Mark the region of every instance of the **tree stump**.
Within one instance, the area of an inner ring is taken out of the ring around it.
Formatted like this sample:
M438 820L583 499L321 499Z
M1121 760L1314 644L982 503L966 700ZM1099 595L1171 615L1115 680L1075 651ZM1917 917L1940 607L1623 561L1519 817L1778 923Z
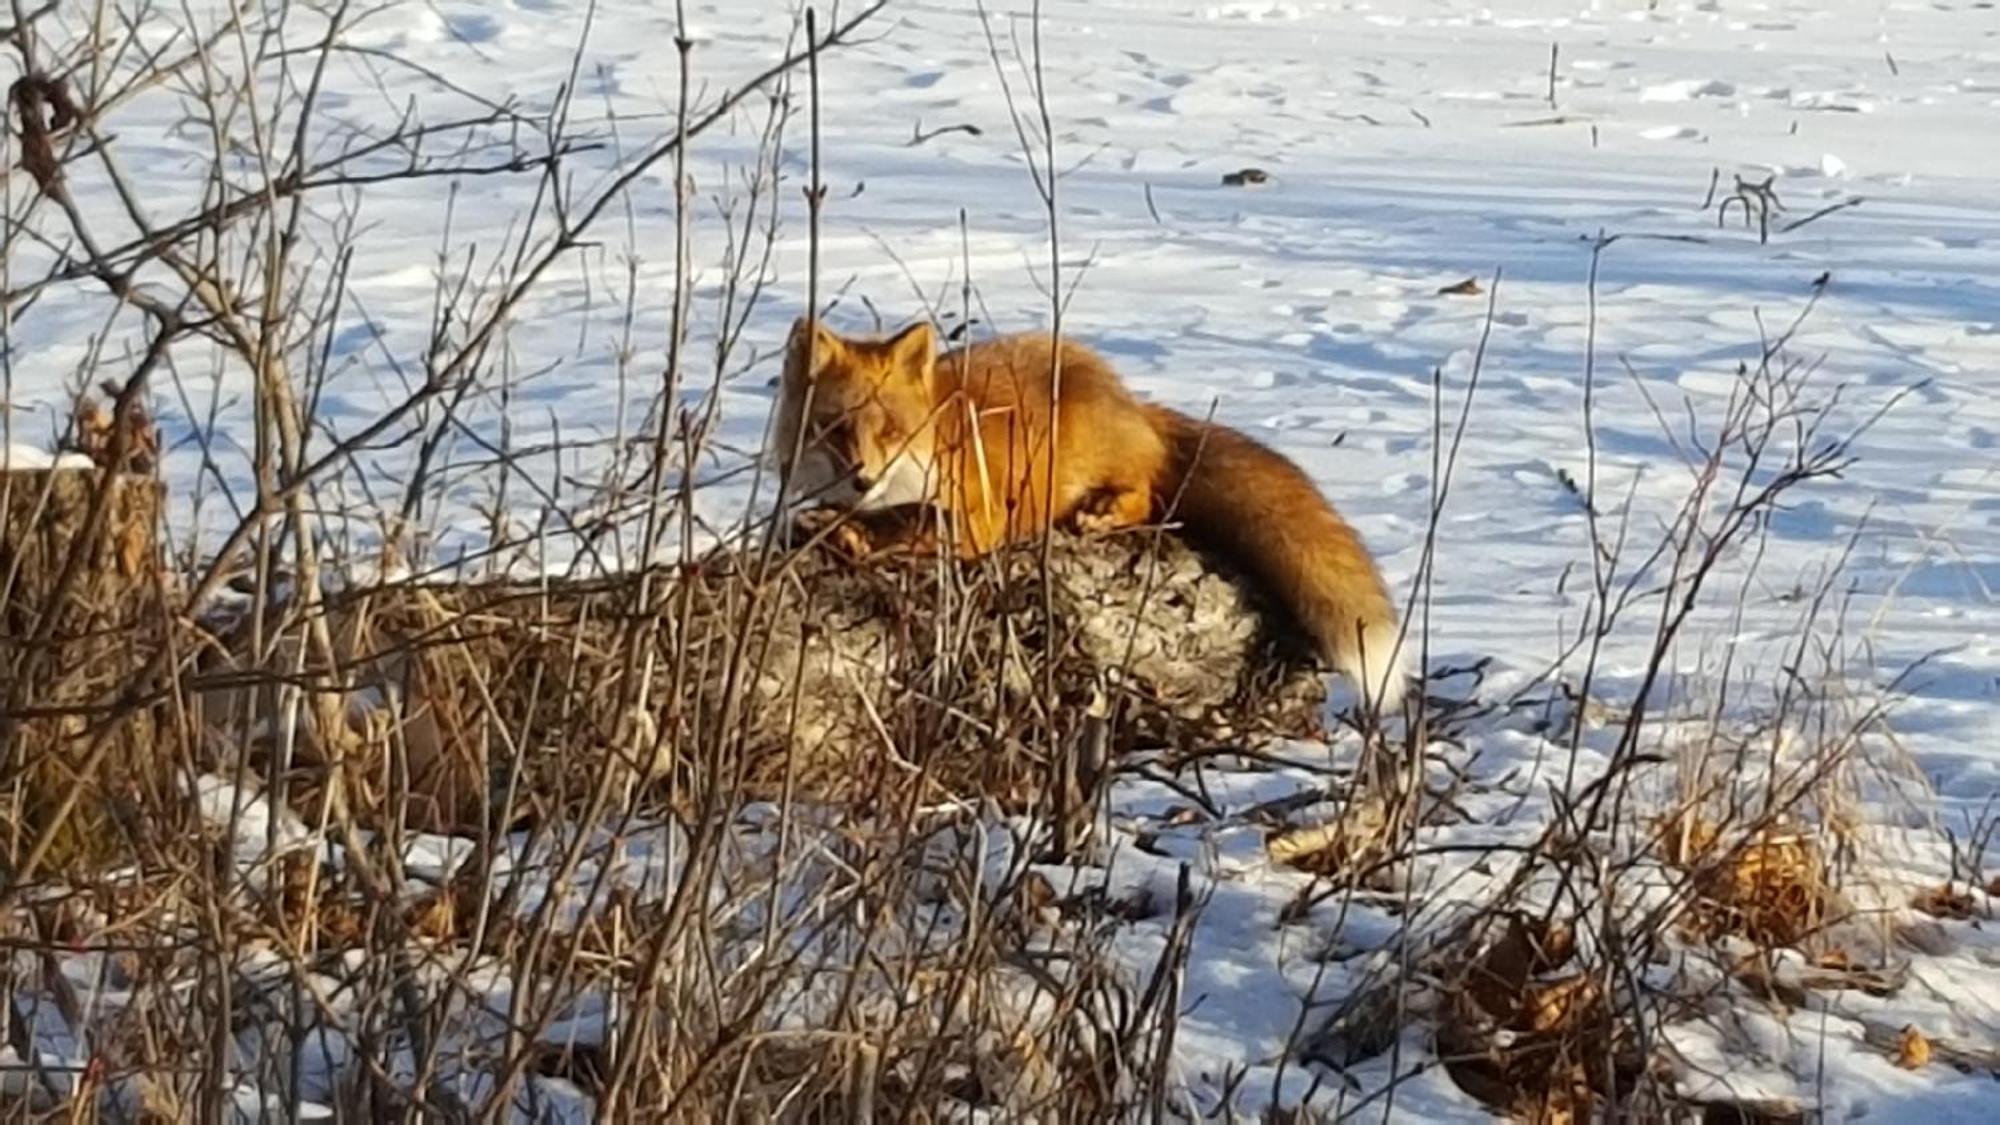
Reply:
M349 668L380 680L370 692L393 712L381 726L399 735L362 759L493 763L492 795L513 791L524 805L489 811L500 822L551 815L614 768L685 794L723 783L754 797L789 793L863 805L915 779L929 801L975 797L1081 816L1118 756L1137 749L1195 750L1322 733L1327 682L1304 641L1247 584L1171 536L1146 531L1105 537L1066 536L970 562L911 557L854 562L823 550L714 552L693 565L653 573L644 599L638 574L573 584L388 587L351 592L330 604L340 636L365 617L368 641L349 656ZM458 781L418 803L457 822L420 824L433 831L470 827ZM510 757L530 775L508 783Z
M906 740L922 764L1003 792L1009 750L1098 742L1109 758L1141 748L1191 749L1267 736L1306 737L1319 733L1327 687L1304 642L1250 585L1174 537L1142 531L1106 537L1057 536L1045 552L1033 544L970 563L895 558L858 565L820 551L788 558L787 581L767 584L764 604L743 617L744 625L766 640L748 689L751 743L785 748L796 759L840 761L884 743L884 717L911 714L923 734ZM719 554L682 580L701 609L728 615L751 558Z
M159 832L167 826L136 822L137 809L171 809L184 802L152 800L163 792L171 762L154 708L116 705L164 637L156 531L162 503L162 487L151 477L83 469L0 471L0 857L10 878L20 878L24 864L39 870L77 871L132 857L140 831Z

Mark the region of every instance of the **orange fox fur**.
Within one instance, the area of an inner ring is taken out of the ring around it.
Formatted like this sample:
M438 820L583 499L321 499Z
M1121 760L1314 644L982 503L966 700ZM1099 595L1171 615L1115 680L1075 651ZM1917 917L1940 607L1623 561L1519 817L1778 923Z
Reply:
M1062 525L1098 532L1171 518L1195 541L1223 554L1266 588L1308 631L1336 669L1385 710L1398 706L1404 687L1395 610L1364 543L1294 463L1241 433L1135 399L1102 357L1075 342L1060 343L1060 396L1050 395L1054 345L1046 335L1009 336L937 354L935 333L923 322L884 339L846 338L802 317L789 341L774 439L787 498L819 500L842 519L835 531L857 553L892 547L935 549L935 514L944 516L959 554L973 557Z

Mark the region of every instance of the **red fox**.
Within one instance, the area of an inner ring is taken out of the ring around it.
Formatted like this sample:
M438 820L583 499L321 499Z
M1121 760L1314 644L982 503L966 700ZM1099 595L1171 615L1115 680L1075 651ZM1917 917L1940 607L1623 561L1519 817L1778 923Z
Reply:
M858 555L887 548L936 549L936 522L911 513L941 514L958 553L971 558L1063 525L1099 532L1171 518L1198 544L1218 552L1263 586L1309 632L1331 664L1386 713L1399 705L1405 687L1396 615L1383 581L1362 541L1293 462L1238 432L1135 399L1104 359L1080 344L1032 334L1004 337L938 354L935 333L925 322L880 339L845 338L801 317L789 339L775 431L782 491L787 500L817 498L835 518L841 545ZM1060 401L1052 401L1050 375L1060 346Z

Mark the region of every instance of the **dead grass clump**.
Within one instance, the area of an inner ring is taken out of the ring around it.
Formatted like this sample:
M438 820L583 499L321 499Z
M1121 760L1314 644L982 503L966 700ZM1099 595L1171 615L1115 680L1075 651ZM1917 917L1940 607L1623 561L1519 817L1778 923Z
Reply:
M1800 946L1850 912L1832 883L1831 871L1811 837L1802 831L1768 826L1742 835L1733 843L1711 823L1692 813L1663 823L1664 858L1691 880L1691 902L1683 921L1690 932L1708 941L1723 935L1741 936L1765 948Z
M77 470L7 471L0 465L0 860L17 879L43 868L75 873L131 861L147 850L149 833L173 829L176 821L141 823L140 808L174 805L179 730L156 702L130 700L131 681L154 646L164 643L166 616L156 537L164 496L158 482L148 477Z
M1615 1114L1636 1086L1644 1066L1630 1022L1617 1019L1598 976L1579 963L1570 925L1514 911L1495 916L1484 926L1485 939L1453 982L1436 1034L1438 1055L1459 1087L1492 1108L1523 1120L1548 1123L1593 1120L1602 1112Z

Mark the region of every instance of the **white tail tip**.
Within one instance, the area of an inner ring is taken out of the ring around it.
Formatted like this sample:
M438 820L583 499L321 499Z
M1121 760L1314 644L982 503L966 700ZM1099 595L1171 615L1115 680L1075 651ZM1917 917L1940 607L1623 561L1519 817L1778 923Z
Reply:
M1407 670L1397 625L1392 621L1371 625L1361 633L1359 651L1343 652L1337 668L1353 685L1358 695L1367 703L1372 703L1378 715L1387 717L1400 711L1407 685Z

